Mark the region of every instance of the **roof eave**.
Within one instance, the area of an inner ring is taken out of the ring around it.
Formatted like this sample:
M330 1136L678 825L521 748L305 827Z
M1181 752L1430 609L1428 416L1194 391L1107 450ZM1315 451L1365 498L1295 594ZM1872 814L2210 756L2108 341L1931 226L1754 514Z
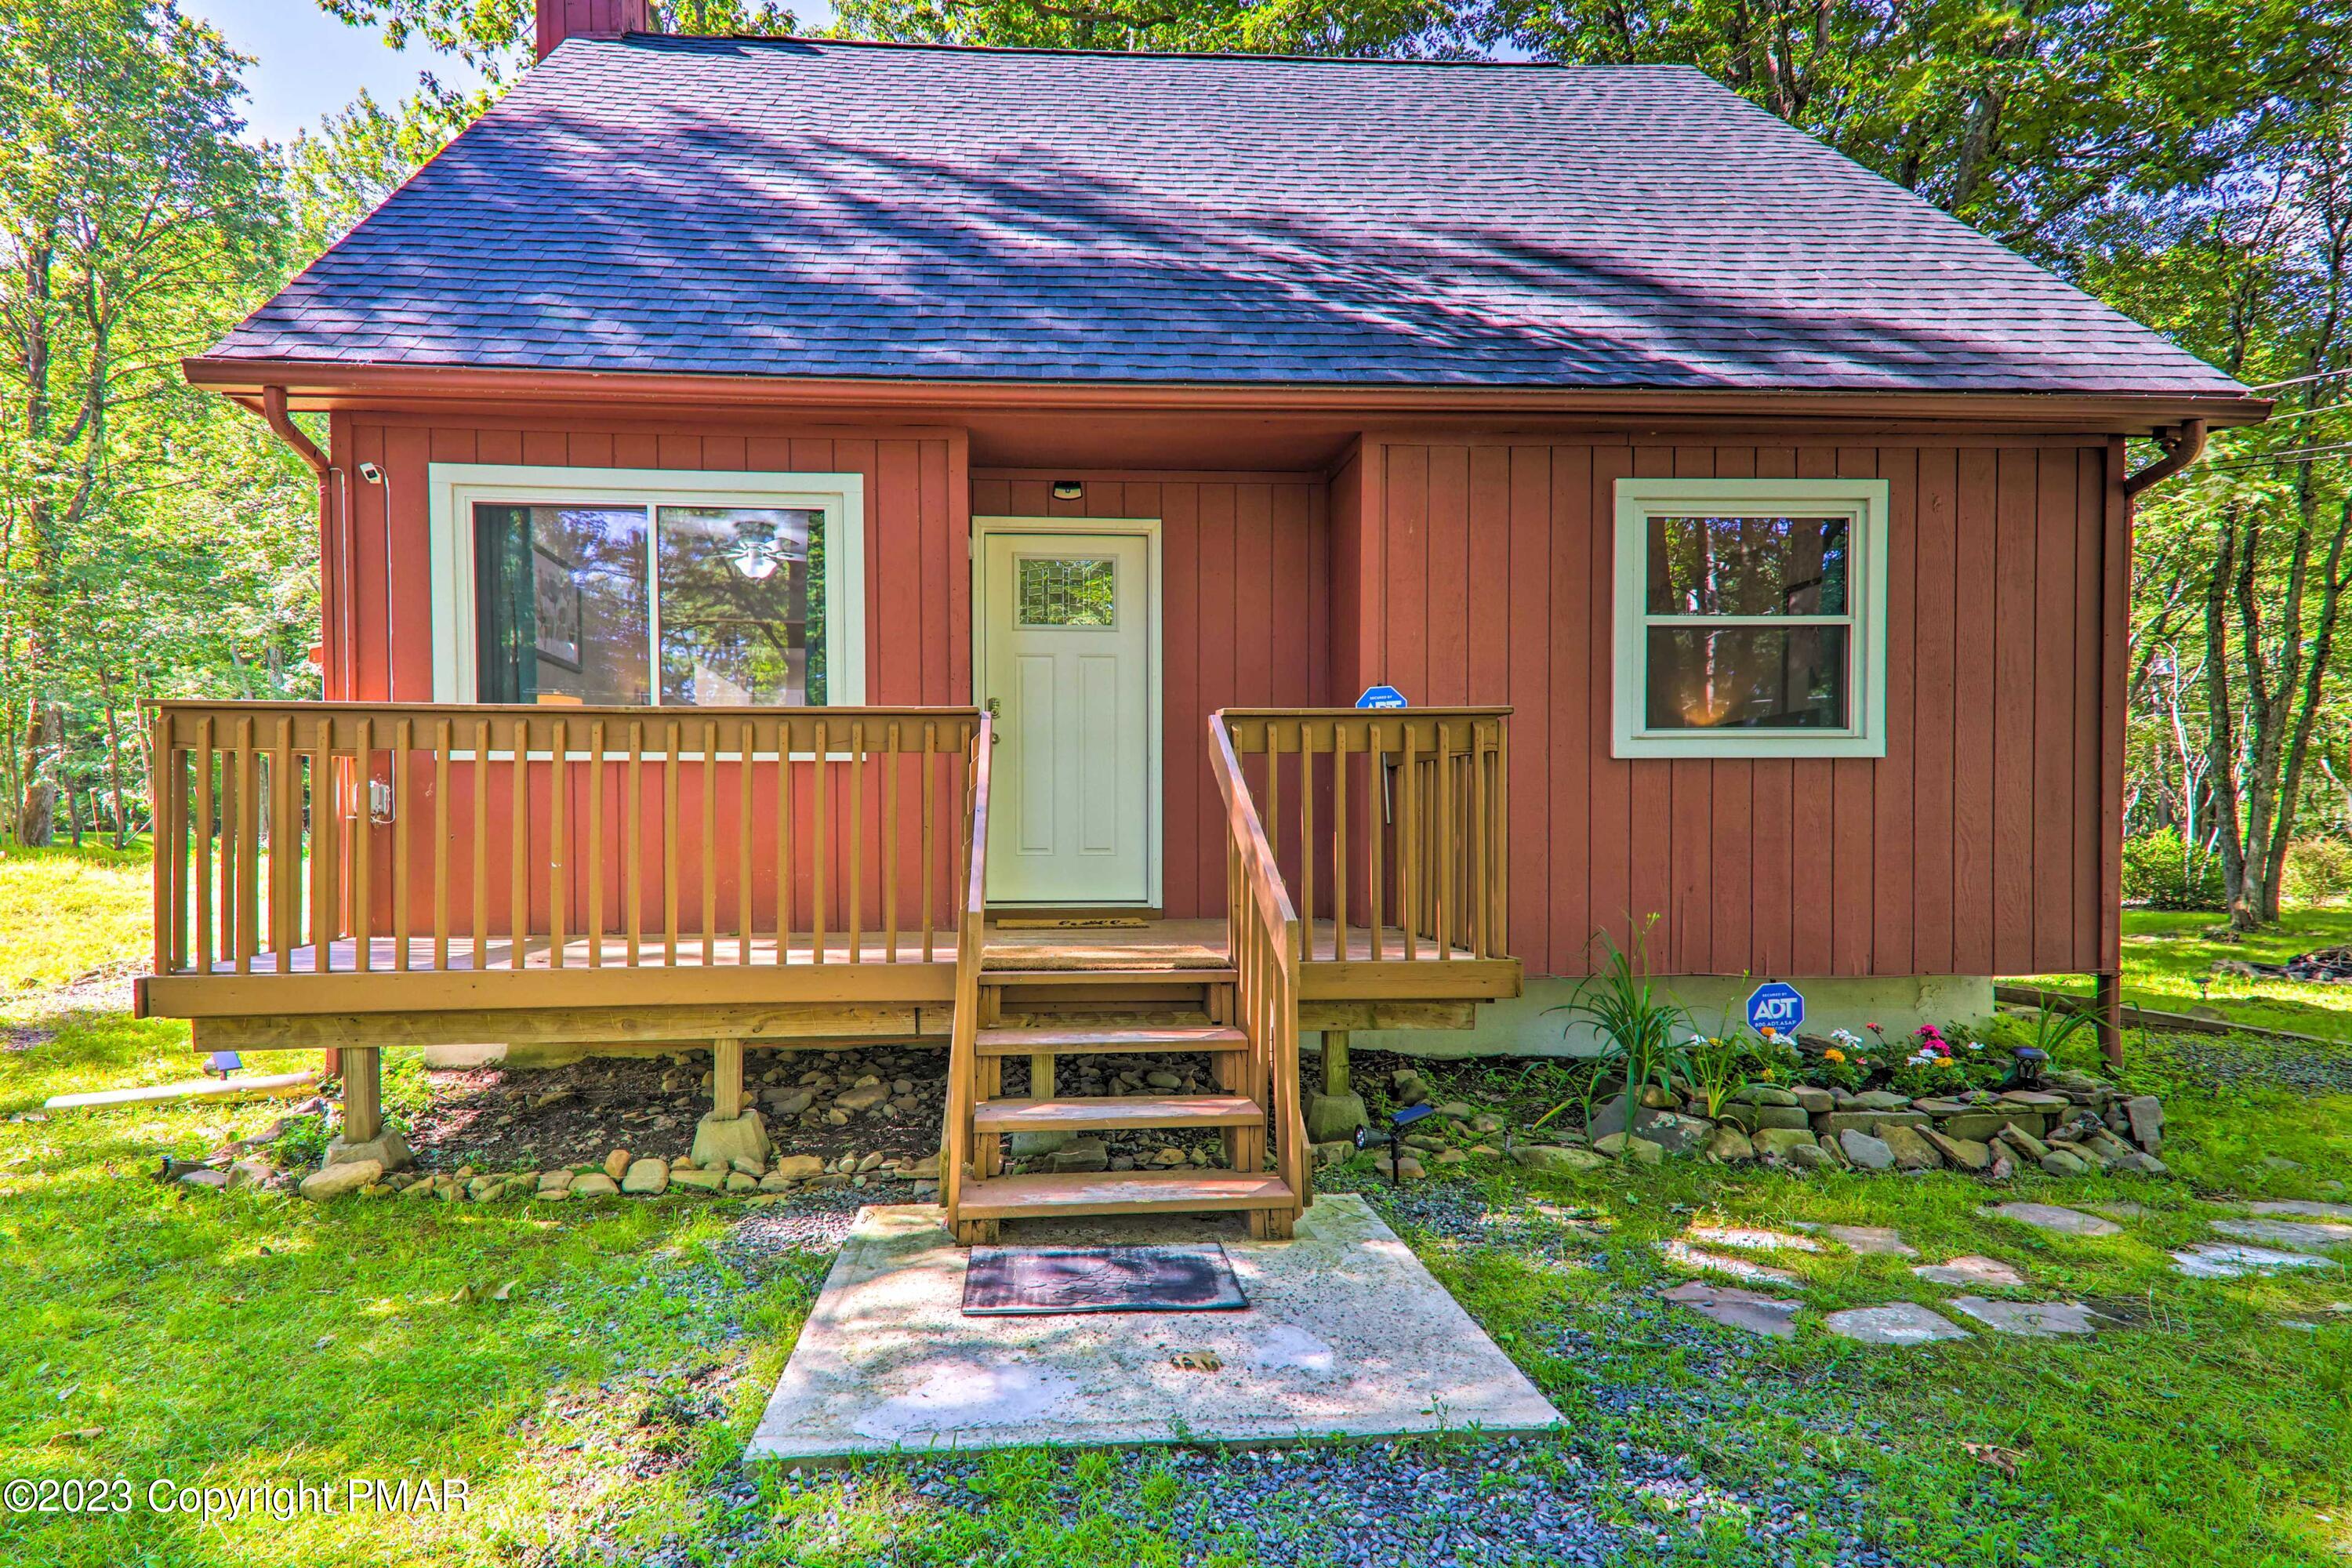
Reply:
M814 377L376 363L196 356L182 362L188 382L257 405L265 387L281 387L294 408L319 411L394 403L408 406L522 400L583 406L725 404L740 409L898 416L961 408L1045 413L1117 409L1135 413L1230 412L1348 415L1381 422L1419 416L1717 416L1873 421L1996 422L2110 434L2147 435L2200 418L2212 429L2254 424L2269 416L2273 403L2243 393L1846 390L1326 384L1278 384Z

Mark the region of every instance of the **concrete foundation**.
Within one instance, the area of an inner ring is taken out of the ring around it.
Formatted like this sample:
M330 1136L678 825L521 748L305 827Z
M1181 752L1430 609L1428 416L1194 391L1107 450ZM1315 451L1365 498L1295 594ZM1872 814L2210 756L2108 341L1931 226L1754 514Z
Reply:
M1582 1026L1570 1028L1569 1014L1557 1011L1573 999L1577 980L1530 976L1522 997L1479 1005L1473 1029L1428 1031L1354 1031L1350 1037L1352 1048L1385 1050L1437 1058L1497 1055L1575 1056L1591 1054L1598 1047ZM1992 983L1990 977L1926 976L1885 978L1790 979L1805 999L1804 1033L1823 1034L1839 1027L1861 1032L1866 1023L1878 1023L1891 1037L1927 1024L1979 1024L1994 1015ZM1702 1027L1712 1029L1728 1007L1735 1020L1744 1022L1746 998L1759 982L1744 976L1664 976L1655 983L1693 1011ZM1301 1043L1319 1046L1310 1035Z
M967 1253L950 1238L934 1205L865 1208L835 1262L746 1453L750 1458L817 1463L902 1449L1280 1441L1323 1436L1374 1436L1471 1430L1500 1435L1553 1428L1563 1419L1358 1196L1318 1197L1287 1243L1221 1237L1249 1304L1244 1310L964 1318L961 1310ZM1117 1221L1103 1240L1138 1239L1133 1221Z

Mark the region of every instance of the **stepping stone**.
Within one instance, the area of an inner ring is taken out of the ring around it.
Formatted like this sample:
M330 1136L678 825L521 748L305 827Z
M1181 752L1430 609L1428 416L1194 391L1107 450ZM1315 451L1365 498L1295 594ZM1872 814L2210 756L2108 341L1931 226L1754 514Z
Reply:
M1823 1227L1825 1233L1856 1254L1911 1258L1918 1257L1917 1250L1903 1241L1896 1230L1890 1227L1847 1226L1831 1226Z
M1663 1299L1685 1307L1721 1325L1768 1337L1790 1338L1794 1334L1793 1319L1801 1305L1797 1300L1778 1299L1733 1287L1718 1287L1694 1279L1663 1293Z
M2213 1220L2210 1226L2218 1233L2242 1240L2274 1243L2301 1250L2318 1250L2352 1245L2352 1224L2320 1221L2299 1221L2268 1218Z
M2087 1306L2067 1302L2018 1302L1968 1296L1955 1299L1950 1306L2001 1333L2035 1337L2094 1333L2094 1312Z
M1817 1253L1822 1250L1821 1244L1808 1237L1759 1228L1693 1226L1685 1233L1688 1240L1742 1250L1763 1251L1786 1249Z
M2093 1212L2117 1221L2125 1221L2143 1216L2147 1212L2143 1205L2128 1201L2115 1202L2088 1205Z
M1853 1309L1829 1314L1822 1321L1830 1332L1869 1344L1906 1346L1969 1337L1969 1331L1927 1308L1912 1303L1897 1303L1885 1306Z
M1998 1289L2021 1289L2027 1282L2021 1272L2010 1265L1980 1255L1963 1255L1941 1264L1916 1266L1911 1271L1918 1278L1938 1285Z
M2273 1200L2250 1203L2244 1205L2252 1214L2268 1215L2298 1215L2311 1218L2352 1221L2352 1205L2299 1200Z
M1989 1213L2046 1231L2079 1237L2100 1237L2120 1234L2122 1228L2112 1221L2072 1208L2032 1203L2011 1203L1993 1207Z
M2320 1269L2338 1267L2332 1259L2306 1253L2284 1251L2240 1243L2200 1243L2172 1254L2175 1271L2187 1277L2205 1279L2235 1279L2245 1275L2298 1269Z
M1706 1251L1679 1240L1660 1243L1661 1250L1669 1264L1689 1271L1712 1271L1751 1282L1794 1286L1801 1283L1796 1276L1785 1270L1769 1267L1738 1256Z

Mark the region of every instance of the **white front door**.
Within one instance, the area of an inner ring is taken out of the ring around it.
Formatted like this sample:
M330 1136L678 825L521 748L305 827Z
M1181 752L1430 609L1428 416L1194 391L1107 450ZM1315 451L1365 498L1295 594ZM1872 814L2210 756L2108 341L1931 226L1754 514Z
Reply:
M984 644L982 699L995 705L998 740L992 761L987 891L992 903L1145 904L1150 897L1151 645L1149 542L1137 534L1025 533L991 531L983 535Z

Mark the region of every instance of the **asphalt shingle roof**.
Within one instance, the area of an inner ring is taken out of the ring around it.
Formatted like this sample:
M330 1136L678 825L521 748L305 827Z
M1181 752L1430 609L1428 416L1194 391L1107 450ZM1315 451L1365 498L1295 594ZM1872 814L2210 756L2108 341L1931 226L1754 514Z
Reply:
M1688 68L1452 66L1233 58L1089 55L644 36L565 44L363 224L222 342L217 358L962 380L1962 390L2230 395L2227 376Z

